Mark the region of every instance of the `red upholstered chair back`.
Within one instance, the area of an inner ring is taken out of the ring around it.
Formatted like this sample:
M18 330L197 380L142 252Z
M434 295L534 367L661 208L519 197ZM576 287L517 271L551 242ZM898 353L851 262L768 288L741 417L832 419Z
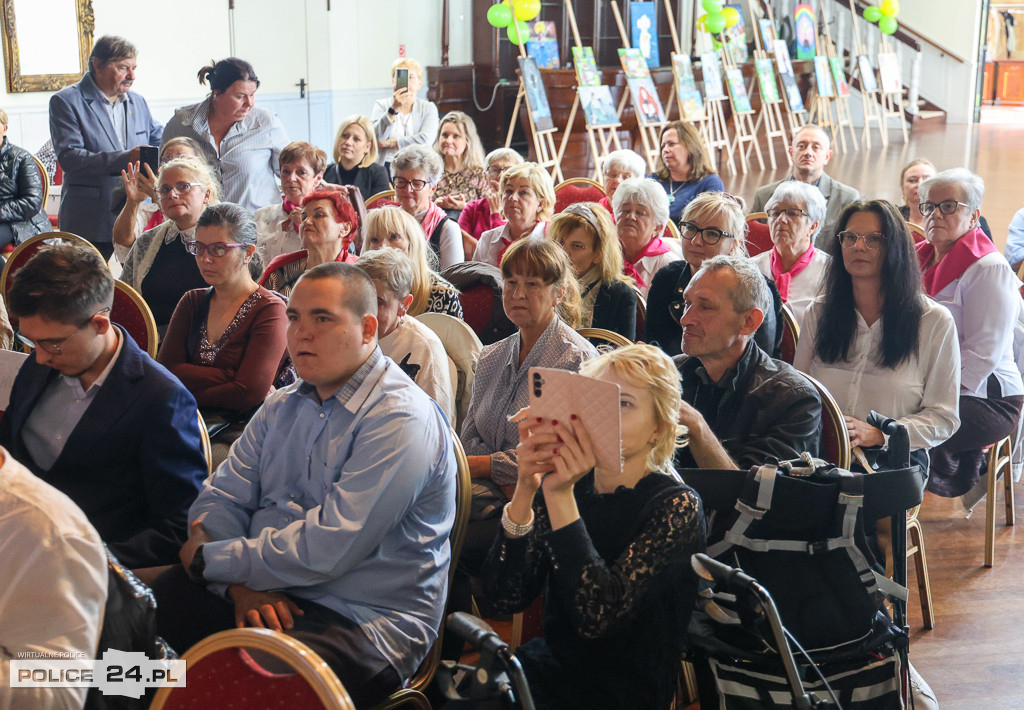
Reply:
M909 228L915 244L916 244L926 240L924 229L923 227L915 223L907 222Z
M559 213L569 205L581 202L597 202L606 196L603 187L596 181L586 178L571 178L564 181L555 187L556 202L554 212Z
M811 376L804 375L817 389L822 404L821 443L818 457L843 469L849 469L852 462L852 447L842 411L834 398L824 385Z
M463 311L463 319L480 338L484 334L489 324L495 303L495 292L487 283L478 283L462 291L459 296Z
M114 300L110 315L111 321L122 326L133 339L140 348L155 358L158 350L158 335L154 316L141 295L130 286L120 281L115 281Z
M782 322L783 334L780 348L781 352L780 359L789 364L793 364L795 357L795 352L799 336L799 328L792 311L788 305L784 303L782 307Z
M746 237L746 245L749 256L755 256L771 249L773 245L770 236L768 226L763 220L767 220L767 215L763 212L748 214L747 219L748 231Z
M35 235L18 246L9 256L0 273L0 290L5 306L7 302L8 294L18 271L33 256L42 248L47 245L68 242L95 249L91 243L76 235L65 232L52 232ZM11 321L12 326L17 328L17 320L12 316Z
M393 189L380 192L370 197L366 201L366 208L367 210L388 205L399 206L399 203L395 200L396 194Z

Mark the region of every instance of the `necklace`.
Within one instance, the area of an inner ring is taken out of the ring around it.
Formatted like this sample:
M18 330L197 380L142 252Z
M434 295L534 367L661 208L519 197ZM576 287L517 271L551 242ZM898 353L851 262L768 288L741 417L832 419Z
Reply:
M670 204L674 202L676 192L678 192L684 186L687 184L687 181L682 181L680 185L674 189L672 189L674 182L670 177L669 192L668 201Z

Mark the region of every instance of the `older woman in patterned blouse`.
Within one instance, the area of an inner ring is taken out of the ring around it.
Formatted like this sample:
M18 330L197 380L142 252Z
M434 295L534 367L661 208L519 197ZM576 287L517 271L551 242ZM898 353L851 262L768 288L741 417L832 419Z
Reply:
M502 528L484 565L484 586L488 602L499 612L523 611L545 590L544 634L515 650L528 678L536 708L667 708L674 692L680 656L698 585L690 566L691 555L705 548L705 525L699 497L672 472L671 463L678 435L677 411L680 398L679 375L670 358L652 345L635 345L611 351L583 365L581 373L620 386L622 472L597 466L592 441L599 433L586 430L575 415L567 422L540 421L527 412L520 424L516 491L502 513Z

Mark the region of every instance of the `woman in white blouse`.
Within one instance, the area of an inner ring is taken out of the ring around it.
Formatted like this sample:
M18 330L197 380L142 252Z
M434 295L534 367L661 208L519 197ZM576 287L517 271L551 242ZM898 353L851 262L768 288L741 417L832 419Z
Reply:
M522 239L544 239L555 205L554 185L547 170L533 162L525 162L508 169L501 176L499 190L503 215L507 221L505 225L484 232L477 243L473 255L473 261L500 266L503 254L513 244Z
M370 116L380 151L377 161L387 169L398 151L411 145L424 145L430 147L438 134L439 116L436 105L425 99L416 98L416 94L423 85L423 66L413 58L400 58L394 61L391 68L392 85L395 89L393 96L376 101ZM406 87L399 88L397 78L399 69L407 73L408 82Z
M959 427L958 407L960 372L960 355L955 325L948 311L920 293L921 277L908 228L895 207L884 200L852 203L840 216L831 259L823 280L823 294L807 310L794 361L795 367L821 381L836 399L843 412L852 445L876 450L879 465L886 467L885 436L865 421L872 410L899 420L907 424L914 461L928 474L927 450L945 442Z
M826 216L826 202L818 188L811 184L790 180L781 182L765 206L773 248L754 257L754 262L763 273L774 281L784 302L790 306L798 324L802 325L803 315L809 305L821 292L820 280L828 265L829 255L815 247L815 238Z

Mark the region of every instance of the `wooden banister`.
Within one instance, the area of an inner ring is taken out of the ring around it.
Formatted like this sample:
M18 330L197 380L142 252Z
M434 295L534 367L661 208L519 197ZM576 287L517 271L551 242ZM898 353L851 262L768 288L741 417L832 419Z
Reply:
M960 63L966 63L965 59L927 37L900 22L897 31L892 35L893 39L902 43L920 53L923 44L929 45ZM858 15L863 16L865 9L870 5L862 0L835 0L836 3L848 8L847 2L851 2Z

